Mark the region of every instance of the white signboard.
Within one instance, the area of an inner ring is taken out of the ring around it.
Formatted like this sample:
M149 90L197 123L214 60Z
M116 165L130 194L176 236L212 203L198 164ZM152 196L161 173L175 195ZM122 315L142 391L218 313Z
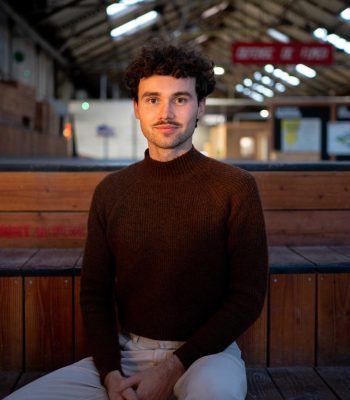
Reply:
M340 121L336 122L328 122L327 143L327 153L330 155L350 155L350 121Z
M304 118L302 119L283 119L281 122L281 149L285 152L320 152L321 146L321 120L318 118Z

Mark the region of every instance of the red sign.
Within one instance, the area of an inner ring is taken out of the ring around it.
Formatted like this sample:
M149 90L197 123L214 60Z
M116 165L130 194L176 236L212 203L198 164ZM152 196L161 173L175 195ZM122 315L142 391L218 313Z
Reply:
M299 42L285 43L240 42L235 42L232 46L232 57L233 63L248 64L297 64L302 63L308 65L328 65L333 63L333 45L326 43L303 43Z

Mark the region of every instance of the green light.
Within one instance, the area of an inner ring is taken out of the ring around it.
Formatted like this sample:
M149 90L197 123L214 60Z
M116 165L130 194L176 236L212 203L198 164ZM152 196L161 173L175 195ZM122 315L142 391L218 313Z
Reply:
M29 78L31 75L31 71L29 69L25 69L23 72L23 76L26 78Z
M85 102L82 103L81 108L85 111L89 110L90 106L90 105L89 103L85 101Z

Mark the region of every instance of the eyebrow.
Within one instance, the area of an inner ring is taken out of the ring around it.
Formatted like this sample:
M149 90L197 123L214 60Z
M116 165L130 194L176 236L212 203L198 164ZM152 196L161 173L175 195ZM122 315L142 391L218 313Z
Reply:
M187 96L191 98L193 97L191 93L186 91L181 91L177 92L176 91L173 95L172 93L172 97ZM161 93L159 92L145 92L142 96L142 98L146 97L155 96L161 96Z

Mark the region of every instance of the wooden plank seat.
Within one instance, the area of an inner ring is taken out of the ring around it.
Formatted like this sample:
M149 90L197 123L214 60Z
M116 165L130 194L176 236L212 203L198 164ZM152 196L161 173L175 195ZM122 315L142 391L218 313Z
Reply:
M247 332L238 339L248 370L250 386L248 399L310 398L349 399L350 330L350 246L269 246L270 281L266 304L260 317ZM28 248L0 248L0 395L37 375L63 366L88 355L82 324L79 302L79 295L82 254L82 248ZM318 388L314 397L310 397L312 390L306 385L308 381ZM297 367L307 368L308 374L292 369ZM312 378L305 379L305 386L298 381L309 374ZM298 386L304 390L304 398L297 390Z

